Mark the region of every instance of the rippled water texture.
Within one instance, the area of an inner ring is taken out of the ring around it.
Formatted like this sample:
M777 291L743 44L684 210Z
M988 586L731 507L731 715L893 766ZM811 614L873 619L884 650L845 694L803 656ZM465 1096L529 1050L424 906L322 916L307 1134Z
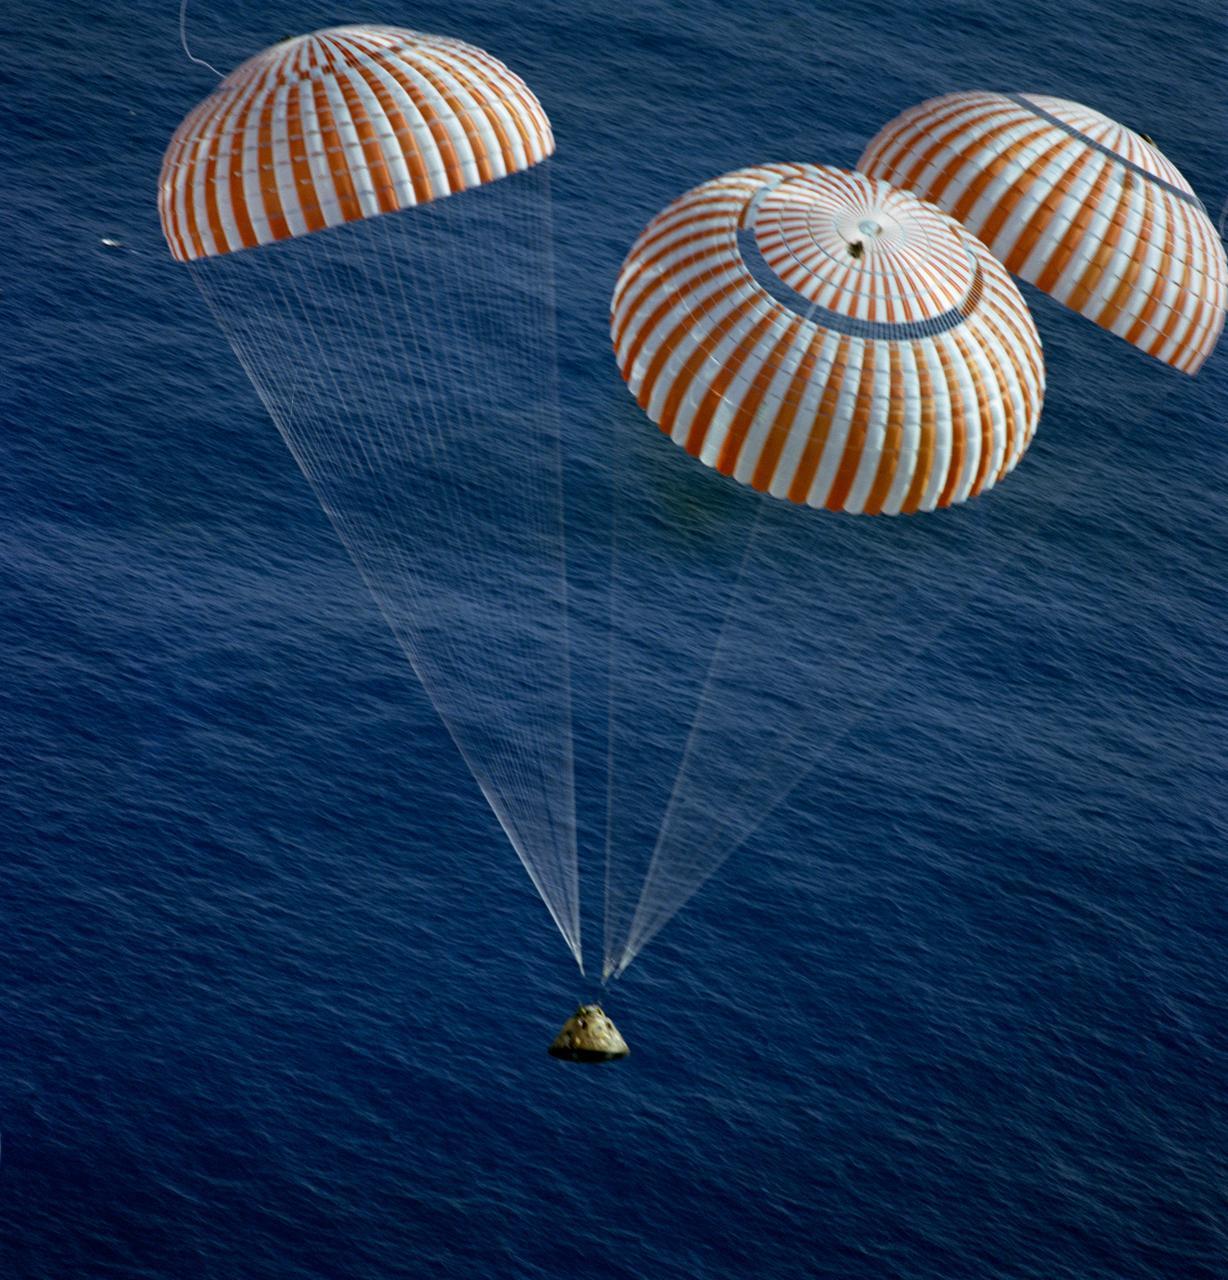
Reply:
M914 563L863 609L845 599L816 643L847 657L847 628L872 622L887 643L925 624L934 641L874 702L863 665L830 661L832 713L870 696L869 711L610 991L607 1004L633 1048L626 1064L590 1071L550 1061L544 1047L586 986L292 461L158 231L156 169L170 131L213 81L178 51L173 5L16 4L2 14L4 108L0 581L3 889L0 893L0 1274L19 1280L462 1277L831 1277L835 1280L1222 1280L1228 1273L1226 904L1228 591L1225 585L1228 347L1188 381L1028 290L1049 356L1049 401L1033 451L982 507L964 513L969 559ZM1152 135L1215 210L1228 194L1225 31L1219 5L958 4L437 5L352 11L198 1L191 26L198 52L224 68L285 34L355 17L460 34L502 56L537 88L559 136L554 186L575 628L577 780L586 875L600 855L606 756L605 655L611 470L667 487L677 554L713 566L738 551L743 504L648 428L618 379L605 333L608 294L622 256L646 220L679 191L734 166L780 158L852 164L877 127L913 101L962 87L1020 88L1083 100ZM647 562L628 624L670 643L721 618L672 609L667 577ZM629 690L689 724L684 678ZM601 911L590 895L584 927L595 946Z

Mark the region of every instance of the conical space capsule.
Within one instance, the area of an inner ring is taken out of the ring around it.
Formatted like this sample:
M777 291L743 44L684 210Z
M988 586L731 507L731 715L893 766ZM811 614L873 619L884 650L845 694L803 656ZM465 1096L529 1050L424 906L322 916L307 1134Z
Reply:
M575 1014L567 1020L549 1048L550 1055L564 1060L591 1063L607 1062L624 1058L629 1054L629 1048L613 1022L598 1004L580 1005Z

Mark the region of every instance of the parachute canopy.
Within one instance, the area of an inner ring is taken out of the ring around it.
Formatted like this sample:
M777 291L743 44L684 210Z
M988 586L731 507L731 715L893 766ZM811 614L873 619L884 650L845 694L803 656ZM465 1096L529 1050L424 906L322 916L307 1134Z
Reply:
M1014 282L985 248L944 212L873 177L829 167L777 164L737 170L682 195L647 226L624 262L612 299L612 335L619 369L646 414L677 443L710 467L767 494L812 506L865 514L910 513L948 506L985 491L1015 466L1034 435L1044 394L1042 349L1028 309Z
M428 202L527 169L554 153L551 126L536 97L522 80L491 55L459 40L382 26L344 26L287 40L245 61L187 116L173 137L164 158L158 199L163 228L174 258L186 261L257 246Z
M1094 110L1056 97L1017 93L963 92L932 99L903 113L880 131L861 157L859 168L938 204L984 242L1009 270L1088 318L1179 370L1195 374L1214 348L1223 327L1228 296L1228 263L1216 231L1189 183L1152 142Z

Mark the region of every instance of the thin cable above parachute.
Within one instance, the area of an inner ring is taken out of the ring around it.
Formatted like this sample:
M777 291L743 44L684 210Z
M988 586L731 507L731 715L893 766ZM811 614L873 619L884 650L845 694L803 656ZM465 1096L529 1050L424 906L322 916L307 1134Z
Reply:
M224 74L210 63L194 55L189 48L187 33L187 20L188 0L181 0L179 19L179 29L181 44L186 57L195 64L204 66L220 78L222 78Z

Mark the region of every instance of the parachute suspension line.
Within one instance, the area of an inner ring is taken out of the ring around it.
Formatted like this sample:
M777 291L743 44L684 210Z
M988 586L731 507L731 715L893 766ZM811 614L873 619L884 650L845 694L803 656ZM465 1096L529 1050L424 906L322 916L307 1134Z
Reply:
M1221 239L1226 239L1226 229L1228 229L1228 197L1226 197L1220 212L1217 229Z
M603 963L603 982L619 976L625 966L623 959L629 947L646 898L657 874L663 833L669 828L671 817L687 776L689 762L705 707L711 695L711 685L725 641L730 621L761 525L768 499L760 498L756 504L756 512L747 538L698 698L671 792L667 800L658 836L632 917L623 939L614 937L618 924L611 909L614 851L610 821L614 797L610 795L607 804L606 891L605 945ZM614 737L612 723L608 750L613 751ZM615 619L611 619L611 637L616 632ZM609 778L613 777L613 759L609 762ZM613 719L613 700L611 683L611 723Z
M525 772L528 747L520 733L512 744L518 748L510 760L505 761L508 772L518 785L527 789L529 782ZM514 829L509 829L504 812L497 795L492 795L479 776L479 782L504 826L514 846L524 859L523 845ZM389 554L395 558L397 575L408 578L414 574L414 565L406 560L404 546L398 543L389 548ZM448 444L445 426L435 423L434 439L427 435L437 461L446 451ZM471 524L453 502L450 529L461 534L460 542ZM427 285L431 292L428 314L439 315L439 297L435 287L436 272L425 273ZM400 274L399 259L395 252L388 254L388 278L397 280L399 290L404 294L404 282ZM464 543L460 558L461 566L467 565L475 559L476 550L471 540ZM447 482L439 487L445 501L456 498L452 485ZM415 349L420 364L429 358L429 354L421 351L415 337ZM334 278L329 289L334 292L341 287ZM480 588L475 584L473 591L475 598L481 598ZM397 316L397 308L391 308L391 315ZM408 350L407 345L401 345L400 350ZM476 371L466 370L467 375Z
M828 706L831 694L818 683L837 665L829 631L840 630L833 608L804 628L771 610L761 619L752 602L788 598L788 586L773 591L763 569L747 574L755 547L749 544L708 670L703 698L690 729L687 746L622 951L611 973L620 977L638 953L838 744L878 703L936 637L925 634L887 684L866 700L853 700L846 722L832 727ZM776 534L793 531L835 539L840 531L825 517L773 507ZM851 593L859 602L851 642L880 629L882 620L862 615L869 600L862 591ZM873 669L873 651L882 647L876 633L844 667L857 672ZM812 541L802 543L803 563L823 563L835 549ZM784 697L764 678L776 662L786 674ZM893 614L918 590L914 585L887 599ZM765 561L777 560L784 545L779 537L761 551ZM963 512L965 519L981 520L987 510L983 503ZM790 639L801 646L800 658L790 662L786 646ZM867 536L872 526L859 521L852 531ZM868 570L869 581L877 585L882 571ZM749 694L739 687L739 680L754 680ZM767 635L744 634L757 625L764 627ZM805 685L806 672L814 672L812 688ZM821 734L815 722L816 712L823 715ZM744 633L735 644L729 640L740 628ZM944 631L962 598L950 609ZM917 530L920 525L905 523L896 527ZM769 782L766 802L760 783ZM806 581L807 600L815 586ZM816 737L826 744L815 750Z
M549 197L548 178L532 171L419 209L376 218L192 268L196 280L578 962L581 962L556 365L549 276L552 245L541 206ZM249 287L254 275L270 285L266 306ZM356 250L374 244L374 268Z
M545 163L533 170L531 181L540 185L540 217L524 218L521 229L530 250L521 263L518 286L525 298L535 289L542 291L536 308L514 307L510 314L520 317L522 339L514 345L526 379L538 376L527 357L531 350L549 351L550 359L539 371L545 394L538 397L539 413L547 415L544 456L552 481L541 503L532 503L525 514L528 521L535 519L541 546L556 548L552 569L553 584L547 579L543 586L558 598L557 662L562 724L558 731L564 758L551 780L559 789L556 811L567 816L565 836L572 860L567 884L569 916L574 922L578 950L580 910L578 862L576 848L573 733L570 695L571 679L570 633L566 573L566 524L563 483L563 458L559 402L551 183L551 164ZM483 312L490 325L490 345L496 349L504 340L492 313ZM515 486L512 493L529 497L528 486ZM527 621L531 626L541 623L530 615ZM519 447L513 447L513 457L519 456Z
M639 953L724 864L733 853L752 836L834 750L873 711L950 626L954 618L950 616L912 646L889 683L873 697L856 703L816 756L786 782L779 794L763 807L754 806L753 815L733 837L722 841L733 821L712 816L717 833L693 852L690 868L681 873L676 866L666 868L671 813L667 815L637 907L626 945L610 974L619 978ZM757 783L770 774L777 761L775 756L752 774L728 804L729 811L736 816L747 792L753 793ZM970 586L955 605L956 611L977 592ZM680 772L675 791L682 793L684 780ZM780 754L796 744L796 735L781 749ZM692 726L692 737L697 736L698 725Z
M224 78L223 73L207 61L193 55L188 45L187 30L187 18L188 0L181 0L179 19L179 28L181 43L184 53L191 62L205 67L211 71L220 78Z
M544 292L535 316L522 309L525 338L520 349L526 352L532 344L540 348L544 336L550 359L544 370L546 383L542 409L552 415L548 424L553 470L552 500L553 522L545 510L544 539L554 538L557 546L555 579L560 607L561 642L559 678L562 690L562 716L561 743L564 753L560 810L567 818L566 838L571 852L568 909L576 939L576 958L583 975L584 968L580 945L581 904L576 810L570 607L568 581L568 545L565 488L565 463L562 435L558 349L555 241L551 163L543 162L532 175L542 189L538 199L541 215L538 219L524 218L524 229L530 248L522 273L521 289L534 284Z
M514 194L536 192L535 206L518 200L512 209L519 219L509 240L497 226L487 240L490 255L516 284L502 318L493 307L481 306L476 311L487 351L507 353L507 331L514 328L518 337L510 345L513 368L520 370L520 389L502 389L488 377L475 379L486 394L488 421L498 421L498 395L524 396L540 438L506 439L504 453L512 465L524 460L523 479L503 489L512 502L511 519L531 532L537 544L528 548L533 565L544 560L545 581L538 585L557 614L550 671L537 673L539 680L558 682L551 697L529 700L524 721L530 731L521 746L526 789L552 796L544 814L559 821L551 835L557 848L565 852L559 884L546 884L538 866L529 871L546 898L559 901L581 970L578 868L576 846L563 500L562 489L562 453L558 407L557 347L554 332L553 257L549 164L515 180ZM526 598L513 591L512 602L521 606L519 630L527 634L552 622ZM553 739L558 741L559 757L547 759L533 744ZM559 721L550 724L545 717L552 706ZM500 579L505 571L500 558L496 567ZM533 307L524 304L540 290ZM468 517L461 512L462 527L469 527ZM549 361L532 358L545 352Z
M389 231L387 243L389 277L397 280L403 301L404 314L410 314L410 305L405 296L405 283L400 274L398 253ZM443 487L443 494L453 500L453 518L455 527L463 537L471 528L471 522L456 502L457 494L451 484ZM436 284L436 274L430 273L424 282L431 295L427 314L442 314L440 294ZM528 781L525 773L528 745L522 745L511 765L519 780L526 785ZM433 448L437 449L437 455L446 454L449 442L446 426L438 426ZM462 566L473 563L479 551L471 537L466 543L461 560ZM484 343L489 344L491 336L483 321L486 315L485 309L478 309L476 327ZM487 384L476 376L481 372L475 368L466 368L461 374L471 380L471 386L485 388ZM415 352L420 365L430 358L429 353L422 350L420 344L415 343ZM488 402L482 409L488 418L493 418ZM509 493L514 496L517 492L517 486L510 486ZM451 282L444 294L452 292Z
M542 681L557 681L556 724L544 720L546 699L532 700L526 708L527 735L521 734L521 777L527 790L554 795L546 813L564 818L555 840L568 851L562 887L569 933L576 939L574 951L581 970L579 880L576 847L573 746L570 695L570 648L567 604L565 521L562 480L563 460L558 405L558 384L549 163L514 179L515 191L537 189L536 205L518 201L511 214L518 219L509 238L497 225L487 239L490 254L514 288L502 315L492 306L477 307L477 329L485 350L501 352L521 381L519 391L499 386L477 369L474 383L485 393L487 421L497 422L502 397L525 395L541 439L511 437L506 443L504 464L513 466L523 461L523 472L530 480L537 469L549 483L514 483L506 487L513 523L531 533L531 563L542 561L544 580L538 585L558 613L554 621L540 615L528 598L513 592L512 602L521 606L520 629L528 633L544 625L557 628L550 672L537 673ZM533 744L557 736L561 757L548 761ZM444 299L436 289L435 299L441 313L448 314ZM536 884L540 871L525 864ZM516 340L508 344L508 330L515 330ZM558 896L549 885L543 896ZM498 575L505 573L499 552ZM462 511L460 518L465 528L470 524ZM533 359L547 352L550 360Z
M545 589L557 613L557 651L552 651L552 670L538 678L559 683L552 702L560 723L546 723L547 699L530 699L517 723L522 732L512 740L518 755L513 775L528 796L538 792L552 797L544 816L563 820L552 836L557 846L567 850L561 885L550 884L523 843L513 840L535 883L548 901L561 898L576 956L580 962L578 874L576 856L566 608L560 444L557 411L557 360L551 306L552 235L549 226L549 169L543 165L529 176L513 178L515 192L540 188L535 210L517 201L512 212L520 216L509 238L498 225L484 238L490 257L516 286L501 315L491 304L476 307L480 349L510 357L510 371L520 373L520 386L505 386L475 367L468 372L485 401L484 418L489 424L499 422L499 397L524 397L544 438L507 439L502 460L510 469L523 459L523 479L501 484L497 493L508 502L507 519L497 523L528 531L533 542L526 548L533 564L547 553ZM446 300L461 287L459 264L453 259L456 278L429 279L433 309L456 324L458 318ZM513 590L509 601L521 607L517 630L526 634L543 623L528 598ZM546 761L536 743L558 739L561 758ZM492 543L477 548L470 540L465 559L492 555ZM463 509L457 515L462 530L477 529ZM497 551L495 567L497 579L505 574L501 551ZM536 289L546 291L533 307L524 305ZM498 581L484 585L483 596L498 594ZM549 362L534 362L529 353L549 352ZM498 685L493 697L506 696L504 686ZM508 330L514 330L516 340L508 344ZM553 528L548 518L554 506Z
M627 943L612 969L607 957L607 977L614 980L622 975L640 952L722 866L753 835L846 738L876 711L922 658L963 615L967 606L983 595L1018 560L1008 552L989 562L986 575L970 579L945 614L931 619L931 624L901 656L888 681L876 687L872 695L858 700L826 736L819 751L803 761L801 769L789 771L784 782L765 803L747 803L759 782L772 773L786 752L796 749L809 730L804 722L781 748L766 757L725 805L728 817L719 821L714 813L715 835L691 852L685 867L667 866L669 855L665 852L667 819L637 906ZM1134 416L1127 430L1115 434L1112 444L1090 468L1064 472L1066 482L1048 505L1048 513L1033 528L1034 535L1044 534L1055 520L1074 511L1072 497L1104 472L1132 435L1139 421L1148 419L1162 390L1158 388L1145 413ZM871 638L850 665L857 666L877 641Z
M602 984L607 984L612 975L611 958L617 911L615 900L614 866L616 789L615 785L617 718L616 676L619 658L618 650L619 622L618 613L619 547L621 501L619 483L619 466L610 467L611 501L610 551L608 580L610 584L606 619L608 631L606 662L606 781L603 872L603 955Z
M522 843L518 840L514 832L509 832L510 835L512 835L513 840L517 845L517 847L521 849L522 853L524 852L524 847ZM428 674L423 669L423 664L420 662L416 664L420 672L425 676ZM487 794L490 795L489 789L487 789ZM501 807L496 804L496 808ZM470 756L471 761L472 763L472 756ZM504 815L501 813L501 818ZM507 824L505 820L505 827ZM326 440L329 437L325 437ZM428 679L428 685L430 683ZM403 639L405 637L400 637ZM326 506L328 505L326 502Z

